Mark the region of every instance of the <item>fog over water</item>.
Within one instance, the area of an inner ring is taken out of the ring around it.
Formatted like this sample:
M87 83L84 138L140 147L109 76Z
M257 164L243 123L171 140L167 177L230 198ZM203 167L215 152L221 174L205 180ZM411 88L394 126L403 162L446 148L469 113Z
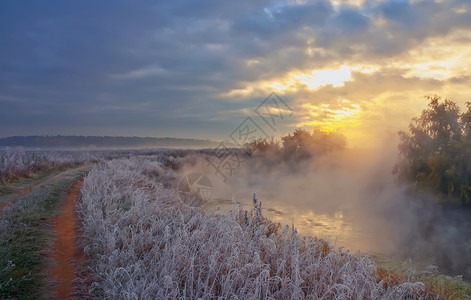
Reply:
M398 160L397 144L393 137L371 150L350 149L328 155L321 158L297 163L276 161L266 157L267 153L262 157L255 154L249 160L242 162L238 171L225 182L215 172L204 159L191 160L181 168L181 175L191 172L200 172L209 175L213 184L214 190L209 207L230 208L230 202L242 203L244 209L250 209L254 192L261 202L265 216L282 224L294 225L301 234L310 235L328 240L337 247L344 247L351 251L391 257L400 261L413 262L418 268L436 264L441 272L456 275L463 275L469 281L471 261L468 242L470 235L469 212L461 210L445 209L428 200L414 198L406 193L405 188L396 183L396 177L393 173L394 167Z

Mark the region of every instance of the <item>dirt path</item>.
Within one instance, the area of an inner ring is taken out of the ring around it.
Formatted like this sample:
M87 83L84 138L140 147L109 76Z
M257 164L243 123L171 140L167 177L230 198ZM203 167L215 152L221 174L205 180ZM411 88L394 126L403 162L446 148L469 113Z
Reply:
M57 299L69 299L73 294L73 281L75 277L75 269L74 267L81 256L77 246L75 233L77 228L77 220L74 213L74 206L77 199L83 182L83 177L81 180L73 184L69 190L66 202L60 214L55 219L55 224L54 231L56 234L56 241L52 251L52 258L57 264L50 272L51 277L57 284L55 287L55 291L57 295Z

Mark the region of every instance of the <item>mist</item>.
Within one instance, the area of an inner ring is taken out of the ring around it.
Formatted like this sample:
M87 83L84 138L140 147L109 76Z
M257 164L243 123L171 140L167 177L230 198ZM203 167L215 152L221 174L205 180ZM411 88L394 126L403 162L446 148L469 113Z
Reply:
M398 161L397 138L393 135L386 137L373 148L368 149L352 148L298 161L284 161L270 152L256 152L241 162L239 167L225 181L207 161L207 156L203 155L181 158L180 177L197 172L207 175L210 179L214 188L211 200L204 206L208 209L229 209L234 205L240 205L250 210L253 194L261 201L264 215L272 220L283 224L294 225L301 234L313 236L327 240L337 247L343 247L351 251L364 253L410 264L419 269L432 265L437 266L439 271L452 275L460 275L469 280L471 276L471 262L468 243L470 232L469 212L461 209L443 208L430 200L411 196L396 180L396 176L393 171Z

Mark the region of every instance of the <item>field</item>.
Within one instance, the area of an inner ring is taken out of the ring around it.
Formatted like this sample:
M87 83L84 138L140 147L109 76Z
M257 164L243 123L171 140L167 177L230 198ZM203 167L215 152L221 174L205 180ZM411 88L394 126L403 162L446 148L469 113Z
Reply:
M8 152L2 154L3 193L0 202L4 204L0 212L0 299L45 299L74 297L80 299L433 299L464 299L471 290L468 284L459 278L440 274L432 267L422 272L400 268L342 248L337 248L325 240L299 233L294 226L275 222L264 216L266 210L255 193L246 201L252 205L241 205L238 201L200 206L188 205L188 198L195 194L181 195L181 176L184 166L200 164L211 153L202 151L123 151L125 152L75 153L48 152L31 154ZM15 161L22 161L16 168Z
M103 299L254 300L471 299L471 0L267 0L245 1L184 0L170 1L53 1L0 1L0 299Z

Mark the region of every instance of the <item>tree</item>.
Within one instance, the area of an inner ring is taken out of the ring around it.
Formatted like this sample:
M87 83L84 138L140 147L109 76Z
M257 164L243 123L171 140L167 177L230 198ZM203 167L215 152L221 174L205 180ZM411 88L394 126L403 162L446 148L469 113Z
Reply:
M260 138L246 145L246 149L251 153L258 151L264 153L271 151L272 152L277 152L281 149L280 148L279 142L273 139L269 140L265 138Z
M344 135L336 131L330 131L320 128L316 128L311 132L301 129L296 129L293 133L282 138L283 154L287 157L299 159L322 156L330 152L344 149L346 146L346 139Z
M417 194L426 195L432 194L439 203L450 203L471 204L471 192L471 104L467 104L468 110L463 114L455 102L447 99L443 100L439 96L427 97L429 103L427 107L418 118L413 118L409 126L409 132L399 131L400 141L399 150L403 157L399 164L398 173L399 181L407 184L410 191Z
M316 127L312 132L302 129L297 129L291 134L289 134L281 138L281 144L274 140L260 139L253 142L247 145L247 149L252 153L257 152L265 156L269 154L276 156L277 159L290 160L298 160L307 159L313 157L319 157L331 152L345 149L346 145L346 139L344 135L336 131L330 131Z

